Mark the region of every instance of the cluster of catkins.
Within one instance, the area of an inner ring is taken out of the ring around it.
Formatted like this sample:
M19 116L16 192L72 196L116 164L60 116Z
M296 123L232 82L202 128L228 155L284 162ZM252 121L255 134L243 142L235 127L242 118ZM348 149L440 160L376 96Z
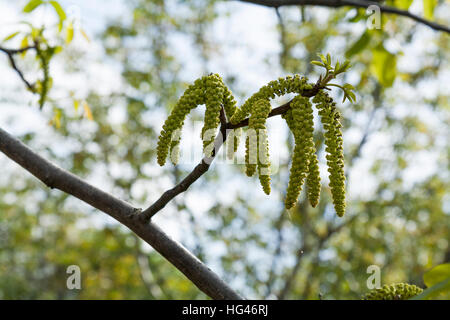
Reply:
M314 127L312 102L304 94L312 89L313 85L307 82L307 78L296 75L278 79L270 82L244 102L240 108L236 108L236 102L228 88L224 84L220 76L216 74L211 74L195 81L193 85L189 86L177 103L163 126L159 139L157 148L158 164L163 165L170 150L172 163L177 163L180 132L187 114L194 108L202 104L206 105L204 125L202 132L204 153L210 157L214 148L215 135L220 124L220 113L223 106L227 118L232 125L236 125L248 118L249 120L246 141L246 151L245 162L247 175L251 176L258 172L260 182L266 195L270 193L270 168L267 132L265 123L271 111L270 99L290 93L298 94L290 103L290 108L283 116L294 136L295 145L285 203L287 209L292 208L296 203L303 185L306 180L308 198L313 208L318 204L321 188L318 161L313 136ZM338 215L342 216L345 211L345 183L341 126L340 121L340 115L331 97L324 90L318 90L313 100L319 112L325 132L326 157L334 206ZM236 129L228 135L231 142L227 144L227 155L232 156L236 151L239 143L240 129Z
M224 84L221 78L218 74L211 74L196 80L193 84L188 87L173 109L171 113L163 125L163 129L160 134L157 147L157 160L160 165L164 165L168 154L170 152L172 164L178 163L179 157L179 146L181 135L181 130L185 119L192 109L196 108L199 105L205 104L206 108L204 119L204 125L202 129L203 147L205 155L211 156L214 149L214 141L217 129L220 124L220 113L223 105L227 117L229 118L236 112L236 102L230 91ZM233 153L237 150L238 145L238 141L240 134L237 132L232 136L235 141L232 149Z
M381 288L371 290L370 292L363 296L363 300L406 300L422 293L423 289L414 285L403 283L397 283L399 284L385 285Z

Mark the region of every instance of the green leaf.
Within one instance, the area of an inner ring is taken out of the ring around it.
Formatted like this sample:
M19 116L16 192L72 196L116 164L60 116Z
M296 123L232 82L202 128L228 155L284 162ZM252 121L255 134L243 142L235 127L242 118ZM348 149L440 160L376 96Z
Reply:
M324 55L322 54L318 54L318 55L325 66L327 63L327 61Z
M388 51L382 46L378 46L373 52L373 56L372 61L370 68L371 71L375 76L382 86L386 87L391 87L393 84L397 73L396 66L396 56Z
M449 292L450 294L450 278L447 278L447 279L440 282L430 287L425 290L420 294L410 299L411 300L423 300L432 298L446 293L448 298L450 297Z
M323 63L318 61L311 61L311 64L323 67L325 67Z
M79 108L79 100L75 100L77 99L73 100L73 101L75 112L77 112Z
M371 36L367 31L365 32L364 32L358 40L352 44L350 48L347 50L345 54L347 58L359 53L360 52L369 44L371 37Z
M16 31L18 32L15 32L9 35L3 39L3 42L7 41L12 39L20 33L20 31Z
M357 9L356 15L349 19L347 20L350 22L354 23L359 21L365 18L366 16L365 10L361 9Z
M413 1L414 0L397 0L396 4L396 8L397 7L403 10L407 10L411 5Z
M423 0L424 14L425 18L428 19L433 19L434 14L434 10L437 4L437 0Z
M60 20L60 22L64 21L66 19L66 15L65 12L61 6L57 1L49 1L49 2L53 7L57 14Z
M447 264L441 264L433 268L424 274L423 278L424 282L427 286L428 287L430 287L449 278L450 278L450 263L445 263Z
M66 31L66 44L70 44L71 40L72 41L74 33L73 23L70 21L67 26Z
M335 72L338 72L340 69L340 65L339 61L337 61L334 68Z
M450 298L450 262L445 264L441 264L433 268L424 274L423 279L428 288L421 294L413 298L415 300L420 300L427 299L439 296L446 292L447 294L446 298Z
M20 48L23 48L28 47L29 43L28 38L28 36L25 36L22 40L20 46ZM27 50L24 51L20 54L22 58L24 58L27 52Z
M62 113L61 109L56 108L54 111L54 115L53 122L52 122L58 130L61 126L61 121Z
M32 12L35 9L40 5L44 3L43 2L42 0L30 0L25 6L23 9L23 12L28 13Z

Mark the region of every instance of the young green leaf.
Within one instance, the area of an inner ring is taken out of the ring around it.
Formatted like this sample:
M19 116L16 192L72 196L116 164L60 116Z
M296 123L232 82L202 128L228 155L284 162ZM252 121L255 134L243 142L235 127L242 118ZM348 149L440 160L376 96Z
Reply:
M22 40L20 46L20 48L23 48L28 47L29 42L28 41L28 36L25 36ZM21 55L21 58L25 57L25 56L27 52L27 50L23 51L20 55Z
M72 21L70 21L67 26L66 29L66 44L70 44L73 39L74 31L73 25Z
M75 112L77 112L79 108L79 100L75 100L77 99L73 100L74 108Z
M382 86L387 87L391 87L395 79L397 71L396 68L396 56L386 50L383 46L378 46L373 52L373 57L370 69Z
M28 13L32 12L35 9L40 5L44 3L43 2L42 0L30 0L25 6L23 9L23 12Z
M52 1L54 0L48 2L53 6L53 7L59 18L61 24L66 18L66 16L65 12L61 6L57 1Z
M410 7L413 1L414 0L398 0L397 2L397 6L401 9L406 10Z
M16 31L18 32L15 32L9 35L3 39L3 42L5 42L12 39L20 33L20 31Z
M434 14L434 10L437 4L437 0L423 0L424 15L426 19L433 19Z
M370 33L366 31L361 36L356 42L352 44L350 48L347 50L345 54L347 58L349 58L356 54L357 54L366 48L367 46L370 42L371 37Z
M316 65L321 67L325 67L325 66L322 62L316 61L311 61L311 64Z
M424 274L423 278L424 282L427 286L428 287L430 287L449 278L450 278L450 263L444 263L446 264L441 264L436 266Z

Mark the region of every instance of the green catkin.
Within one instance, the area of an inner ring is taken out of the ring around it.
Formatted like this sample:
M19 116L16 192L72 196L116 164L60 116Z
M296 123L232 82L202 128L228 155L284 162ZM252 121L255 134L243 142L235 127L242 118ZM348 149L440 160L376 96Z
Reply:
M268 195L271 191L270 182L271 181L270 176L270 170L269 153L267 133L267 130L262 130L258 136L258 171L260 183L262 187L264 192Z
M246 144L246 148L245 161L246 169L245 174L249 177L253 176L256 170L256 149L255 151L256 145L257 144L252 142L258 139L257 138L253 131L251 131L252 135L248 132L247 131ZM249 158L252 157L251 159Z
M232 159L234 158L234 155L237 150L239 143L240 137L242 133L241 127L236 129L230 130L227 135L227 145L226 143L227 151L227 158L231 160Z
M331 195L332 193L334 207L338 216L342 217L345 212L345 185L344 162L342 138L340 119L340 115L332 98L328 96L328 94L323 91L321 91L314 97L313 101L319 110L319 114L325 130L325 142L327 155L326 156L330 181Z
M237 128L239 129L234 129L234 134L235 132L233 143L234 141L233 145L234 149L233 147L234 152L237 152L240 141L240 140L242 133L242 128Z
M399 284L385 285L381 288L371 290L371 291L362 297L363 300L407 300L423 292L423 289L414 285L403 283L397 283Z
M233 159L234 155L238 148L242 131L241 127L236 129L232 130L228 133L227 142L227 156L229 159ZM223 84L224 91L223 96L223 104L227 120L229 120L237 110L237 103L233 96L231 91Z
M308 190L307 188L308 195L308 199L312 207L316 207L319 201L320 195L321 186L320 181L320 174L317 156L314 148L311 152L310 156L310 160L308 170L307 182Z
M213 144L216 134L216 130L220 124L220 111L222 107L223 101L224 91L224 86L221 79L219 75L213 74L206 78L205 83L205 101L206 109L204 119L204 125L202 129L203 146L204 152L206 156L211 156L213 149Z
M258 100L253 107L251 115L249 119L249 142L247 145L247 155L246 170L247 174L253 175L257 166L260 183L263 189L266 194L270 194L270 166L268 148L267 130L265 124L267 118L271 110L271 106L269 100Z
M290 171L290 176L286 194L285 205L287 209L292 208L296 203L304 182L307 175L310 158L311 148L311 140L307 137L312 136L313 125L310 115L311 111L309 110L311 106L309 99L301 96L296 96L291 103L291 112L285 116L285 119L294 136L295 144L293 155L292 164Z
M321 184L320 183L320 175L317 156L313 136L314 127L314 123L313 110L311 102L307 99L303 99L303 105L305 109L305 115L306 119L304 121L305 129L304 133L305 133L304 137L306 145L306 149L309 150L308 161L308 171L306 181L307 187L307 191L308 199L312 207L316 207L318 203L320 195Z
M175 130L172 134L172 138L170 144L169 153L171 161L174 165L178 164L179 160L180 147L181 129L177 129L179 130Z
M164 124L160 134L157 146L157 160L159 165L164 165L171 145L172 136L174 131L181 128L188 113L198 105L204 103L204 83L205 77L196 80L193 84L188 87L173 109L171 113Z
M268 84L262 87L259 91L254 94L248 99L245 102L234 114L229 121L233 124L236 124L248 117L255 102L261 99L266 100L275 98L275 96L280 96L284 95L288 93L295 93L302 94L304 91L312 88L312 85L307 83L307 77L301 77L298 75L293 76L295 77L290 76L269 82Z
M202 104L206 105L205 119L204 126L202 130L202 139L205 132L209 130L216 130L220 123L220 110L223 104L225 105L229 113L236 109L235 101L230 92L225 90L225 86L222 81L219 75L215 74L211 74L196 80L193 84L188 87L173 109L171 113L165 122L159 137L157 148L157 158L160 165L164 165L169 151L177 152L177 143L172 143L172 136L174 131L182 128L185 119L191 110ZM205 154L211 153L214 139L213 135L216 131L212 131L203 142ZM178 159L175 153L171 158ZM227 94L226 101L224 102L224 94ZM208 146L210 150L205 150Z
M231 91L224 85L222 81L221 80L221 84L223 87L223 104L226 116L229 119L233 116L237 109L237 103Z

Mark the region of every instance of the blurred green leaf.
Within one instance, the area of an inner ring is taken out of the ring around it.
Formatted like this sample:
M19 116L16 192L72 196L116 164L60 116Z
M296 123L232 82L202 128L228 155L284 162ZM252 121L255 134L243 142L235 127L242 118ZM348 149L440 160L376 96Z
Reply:
M19 34L20 34L20 31L16 31L18 32L15 32L9 35L3 39L4 42L12 39Z
M434 298L443 294L446 294L445 298L449 298L450 288L450 278L448 278L428 288L421 293L421 294L414 297L409 300L424 300Z
M61 6L57 1L49 1L49 2L53 7L57 14L60 20L60 22L64 21L66 19L66 15L65 12Z
M424 13L424 17L427 19L433 19L434 14L434 10L437 4L437 0L423 0Z
M77 99L73 100L74 108L76 112L78 111L79 107L79 100L75 100Z
M373 52L372 62L370 67L371 71L375 76L382 86L386 87L391 87L395 79L397 73L396 66L396 56L388 51L382 46L378 46Z
M43 2L42 0L32 0L28 2L23 9L23 12L29 13L33 11L35 9L40 5L44 3Z
M445 263L447 264L441 264L433 268L424 274L423 278L424 282L427 286L428 287L430 287L447 279L450 278L450 263Z
M74 34L73 23L70 21L67 26L66 31L66 44L70 44L73 39Z
M349 58L356 54L357 54L363 50L369 43L371 38L371 36L367 31L362 34L362 35L346 52L345 54L347 58Z
M357 10L356 15L349 19L348 20L349 22L353 22L354 23L359 21L365 18L366 16L365 10L363 9L355 9Z
M22 40L20 46L20 48L24 48L28 46L29 45L28 36L25 36ZM27 51L26 50L24 51L20 54L22 58L26 55Z
M411 5L413 1L414 0L397 0L396 5L396 7L401 8L399 9L407 10Z

